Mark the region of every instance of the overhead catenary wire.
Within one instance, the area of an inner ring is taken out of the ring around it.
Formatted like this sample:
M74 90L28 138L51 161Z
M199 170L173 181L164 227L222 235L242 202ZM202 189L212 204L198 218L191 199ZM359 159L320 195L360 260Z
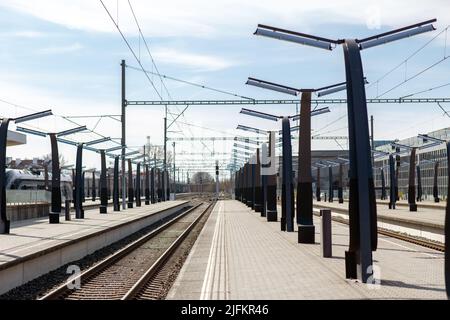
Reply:
M0 98L0 102L19 108L26 110L36 112L41 111L37 109L32 107L23 105L24 104L19 104ZM53 112L53 116L58 117L68 122L77 126L82 126L82 124L72 120L70 116L66 116L58 114ZM95 131L95 129L86 128L87 133L93 134L97 137L103 138L107 138L107 136L101 134ZM27 123L26 126L42 131L46 131L45 129L35 126L31 125ZM120 143L112 139L111 142L115 144L120 145ZM70 139L66 139L73 142L77 142ZM128 147L126 149L131 151L135 151L133 150L128 148Z
M445 32L447 35L447 31L450 26L447 26L446 28L441 31L416 50L406 58L400 63L391 69L380 77L378 79L367 86L366 89L367 90L374 86L375 85L378 87L379 82L381 81L405 64L425 48L436 39L443 33ZM446 51L444 51L444 56L446 56ZM378 98L378 94L377 92L377 96Z
M141 61L131 46L129 42L120 28L117 22L115 21L110 12L102 0L99 0L104 9L107 13L114 25L132 54L137 62L140 66L146 77L151 85L152 88L154 89L158 96L161 101L164 99L156 87L154 83L150 78L148 74L146 73ZM129 1L130 9L131 9L137 25L139 30L140 30L140 36L141 34L143 38L145 41L145 37L143 37L142 30L140 27L139 23L132 7L131 3ZM150 54L153 64L155 67L156 70L157 68L151 55L150 50L148 50L148 53ZM180 130L182 130L181 129L178 124L179 123L175 123ZM184 136L184 132L181 131L181 132ZM206 145L204 146L209 149ZM170 96L170 93L167 95ZM161 81L163 83L162 78ZM168 108L166 105L166 109ZM148 45L147 48L148 49Z
M450 56L446 56L441 59L437 61L418 72L401 82L395 85L389 89L385 91L381 94L380 94L375 98L379 98L392 91L403 85L408 82L416 78L425 72L433 68L449 58Z
M144 35L130 0L128 0L128 3L136 25L138 29L139 35L139 42L142 37L144 45L152 63L152 67L155 67L156 73L152 73L158 75L161 83L161 87L165 87L164 88L170 101L173 99L167 87L152 55L146 39ZM186 119L184 113L189 107L188 105L181 113L177 105L175 107L178 112L177 118L171 113L172 118L172 122L170 125L174 124L180 129L183 136L187 136L185 134L176 121L180 116ZM167 105L165 110L169 111L169 107ZM191 135L193 134L189 127L188 129ZM209 148L202 142L205 148ZM145 72L143 67L141 71ZM139 43L139 51L140 49L140 41Z
M204 89L209 90L227 95L249 100L254 100L254 98L252 98L244 96L234 93L220 89L215 88L200 84L180 79L170 76L162 74L160 76L166 79L186 84ZM127 66L128 68L142 72L146 72L150 74L156 74L155 72L147 71L149 70L144 70L144 71L134 66L128 65Z

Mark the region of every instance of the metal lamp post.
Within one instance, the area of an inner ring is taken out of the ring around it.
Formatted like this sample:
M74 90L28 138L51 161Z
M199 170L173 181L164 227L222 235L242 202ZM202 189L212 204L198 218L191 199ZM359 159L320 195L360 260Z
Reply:
M376 207L371 158L368 120L363 71L360 51L369 48L425 32L435 30L432 24L436 19L431 20L363 39L352 39L332 40L259 24L255 34L268 37L316 47L321 49L332 50L334 45L343 44L347 83L347 90L349 133L350 171L349 169L350 189L349 209L350 239L350 245L345 257L346 263L346 278L359 278L364 283L371 279L373 272L372 251L377 249Z
M6 157L7 139L8 129L10 121L14 121L16 124L19 123L36 119L48 116L53 114L50 109L45 111L36 113L20 117L13 119L7 118L3 118L0 127L0 234L9 234L10 230L10 222L7 216L6 211Z

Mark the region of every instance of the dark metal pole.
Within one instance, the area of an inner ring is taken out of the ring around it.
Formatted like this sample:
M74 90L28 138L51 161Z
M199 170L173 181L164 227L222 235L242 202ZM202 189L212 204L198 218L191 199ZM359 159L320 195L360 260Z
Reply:
M121 167L122 171L121 176L122 174L122 207L124 211L126 207L126 187L127 189L126 182L126 166L125 164L126 160L125 156L126 152L125 148L126 144L126 85L126 65L125 60L122 60L121 65L121 97L121 129L122 133L121 142L122 149L121 153L122 159L122 165Z
M294 205L293 184L292 161L291 131L290 128L290 119L287 117L283 117L282 124L282 132L283 154L283 191L284 196L282 202L282 206L284 209L284 215L282 214L281 223L282 227L282 231L294 232L293 222L294 218L293 214L294 212Z
M418 165L416 166L417 174L417 201L420 202L422 201L422 189L421 174L420 165Z
M371 141L371 150L375 149L374 140L374 119L372 114L370 117L370 125L371 131L370 135ZM374 165L374 155L372 152L371 154L372 168Z
M158 178L157 189L157 202L161 202L162 200L162 191L161 186L162 188L161 175L161 169L158 168L157 171Z
M266 210L267 221L272 222L276 222L278 217L277 216L277 176L275 170L275 132L270 132L269 137L269 157L271 160L270 165L269 163L270 169L268 170L274 170L270 174L266 176L267 180L267 212Z
M95 170L93 170L92 175L92 200L93 202L96 201L96 187Z
M261 149L257 148L256 155L256 160L254 165L254 174L255 172L254 180L254 197L255 195L254 204L254 209L256 212L260 212L262 217L262 196L261 175L261 167L260 150Z
M341 162L339 165L339 171L338 188L338 201L340 204L344 203L343 192L343 165Z
M175 146L176 148L176 144L177 143L173 142L173 181L174 191L173 189L174 197L174 201L176 198L176 180L176 166L175 161L176 151Z
M433 192L434 202L437 203L441 200L439 198L438 187L438 175L439 165L439 161L437 161L435 162L434 175Z
M136 207L141 207L141 174L140 170L141 164L139 163L137 163L136 176Z
M242 197L242 201L246 206L247 204L247 165L246 162L243 166L242 171L242 186L241 191L242 189L242 194L241 199Z
M311 162L311 92L307 92L303 92L301 96L299 142L298 146L299 150L298 157L297 194L296 203L298 231L298 243L315 243L315 227L313 223L313 202L312 185Z
M332 166L329 166L328 169L329 187L329 196L328 200L330 203L333 202L334 193L333 186L333 175Z
M447 298L450 299L450 200L449 202L450 196L450 142L446 142L447 160L447 199L446 203L445 222L445 255L444 266L445 282Z
M395 190L397 189L396 185L396 181L395 177L396 173L395 167L395 163L393 155L389 155L389 166L390 186L390 196L389 209L395 209L397 199Z
M396 201L398 201L400 200L399 195L399 181L400 165L401 159L399 155L396 155L395 157L396 161L395 180L395 191ZM400 148L396 148L396 152L400 152Z
M82 191L82 202L83 204L86 200L85 185L86 184L85 175L86 172L84 171L82 174L82 185L81 183Z
M149 169L149 165L147 164L145 164L145 205L149 205L150 203L150 184Z
M128 208L133 208L134 196L133 179L132 168L132 164L131 159L128 159Z
M75 190L74 194L75 196L74 200L75 208L75 218L78 219L84 219L84 211L82 207L83 188L82 184L83 184L82 174L83 176L82 169L82 158L83 144L79 144L77 147L76 163L75 176Z
M6 210L6 156L7 140L8 128L10 120L9 118L3 118L0 127L0 219L1 217L0 225L0 234L10 234L10 222L7 215Z
M321 182L320 175L320 166L317 166L317 170L316 187L316 199L319 203L321 200L321 190L320 186Z
M166 193L165 191L166 196L166 200L169 201L170 199L170 181L169 170L166 170L165 173L166 189Z
M350 243L349 250L345 252L346 272L346 278L358 278L365 284L373 274L372 265L372 252L377 246L377 231L375 194L372 168L367 109L363 69L361 59L360 48L354 39L345 39L343 47L345 60L347 88L350 166L349 176L350 182L349 216L350 234Z
M116 156L114 162L114 168L113 187L113 197L114 211L120 211L119 194L119 156Z
M162 183L163 201L166 201L166 195L165 176L165 172L167 169L167 105L166 108L166 116L164 119L164 155L163 170L162 174L163 178Z
M155 186L155 172L156 168L154 167L153 167L150 172L150 194L151 202L152 204L156 203Z
M267 174L266 176L265 174L261 176L262 190L262 194L261 192L262 198L261 196L262 200L261 215L262 217L266 217L267 215Z
M53 133L49 134L51 145L52 169L51 195L51 210L49 214L49 224L55 224L59 223L60 219L61 207L61 193L60 168L58 148L56 137L56 134Z
M417 211L416 196L415 184L416 162L416 149L415 147L411 149L410 159L409 176L408 195L408 199L409 207L410 211L414 212Z
M386 186L385 179L384 170L382 167L380 171L381 181L381 200L385 200L386 198Z
M247 162L246 165L246 187L247 191L246 198L246 203L248 207L252 207L252 193L251 172L251 164Z
M250 175L251 194L250 199L251 197L251 207L254 211L255 210L256 194L256 159L255 161L256 156L255 155L251 158L253 159L250 161Z
M101 163L100 184L100 202L101 200L100 209L100 213L103 214L107 214L108 198L107 182L106 175L106 155L105 150L101 150L100 152L101 158Z

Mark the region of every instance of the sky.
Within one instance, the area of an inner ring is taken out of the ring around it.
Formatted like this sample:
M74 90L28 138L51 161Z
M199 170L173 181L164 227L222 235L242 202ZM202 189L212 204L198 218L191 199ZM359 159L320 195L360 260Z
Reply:
M396 98L449 83L450 66L446 57L450 55L446 28L450 23L450 2L442 0L425 1L287 1L234 1L185 1L103 0L106 6L146 70L155 71L130 9L131 4L159 73L249 97L263 99L289 99L293 97L244 85L248 76L296 87L318 87L345 81L343 54L341 47L328 51L252 35L259 23L335 39L364 37L437 17L436 31L362 51L364 73L368 80L367 97ZM0 5L0 57L3 65L0 73L0 117L15 117L39 110L52 109L55 116L27 123L28 127L50 132L57 132L75 126L58 116L93 116L103 114L120 115L120 60L125 59L128 65L138 67L137 62L100 2L93 0L1 0ZM368 113L375 118L375 139L400 139L450 126L450 120L436 104L368 104ZM172 129L171 137L216 136L244 134L234 129L240 124L271 130L280 129L281 124L240 115L240 106L190 106ZM127 68L127 100L160 100L180 100L235 99L231 96L164 79L165 91L158 76L149 76L150 82L142 72ZM143 145L148 135L152 144L162 144L164 106L128 106L127 111L127 145L132 148ZM313 134L347 136L346 105L328 105L332 112L312 118ZM31 158L50 153L49 140L28 135L28 145L8 148L7 155L14 158ZM106 136L120 138L120 123L110 118L78 118L72 120ZM230 152L232 144L212 143L177 143L176 152ZM260 111L283 115L295 114L295 105L270 105L253 107ZM346 147L346 141L313 141L312 149L338 149ZM449 97L450 85L418 94L413 97ZM60 145L60 151L69 163L75 163L75 147ZM85 151L84 164L88 167L99 167L99 155ZM97 138L91 133L81 133L72 137L80 142ZM421 50L406 62L401 63L424 45ZM332 98L344 98L346 93L337 93ZM172 108L168 111L177 114L182 108ZM112 147L112 142L97 147ZM398 88L388 91L399 83Z

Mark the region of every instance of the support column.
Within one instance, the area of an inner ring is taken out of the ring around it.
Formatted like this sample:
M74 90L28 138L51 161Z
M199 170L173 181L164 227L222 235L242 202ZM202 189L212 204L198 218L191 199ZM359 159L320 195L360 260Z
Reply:
M83 144L79 144L77 147L76 163L75 176L75 190L74 194L75 218L78 219L84 219L84 211L82 206L83 188L83 183L82 174L83 176L82 167L82 160Z
M92 200L93 202L96 201L96 187L95 170L93 170L92 175Z
M375 194L372 169L367 110L363 70L359 47L355 40L345 39L343 47L345 60L347 87L348 113L350 168L349 174L350 184L349 213L350 239L349 249L345 255L347 278L357 278L366 284L373 274L373 267L372 252L377 246L377 228Z
M152 204L156 203L155 186L155 172L156 168L151 168L150 175L150 196L151 202Z
M339 171L338 188L338 201L340 204L344 203L343 194L343 165L341 162L339 165Z
M121 62L121 120L121 132L122 130L121 144L122 148L121 153L122 167L121 165L122 173L122 209L125 210L126 208L126 187L127 189L126 182L126 166L125 164L126 160L125 156L126 150L125 151L126 143L126 77L125 79L126 73L126 64L124 59Z
M439 198L438 187L438 175L439 165L439 161L437 161L435 162L434 175L433 192L434 202L437 203L441 200Z
M313 223L313 202L312 185L311 162L311 92L302 92L301 98L300 121L298 161L297 198L297 204L296 208L297 212L298 238L298 243L308 243L310 244L315 242L315 227Z
M164 178L166 185L165 183L166 187L165 193L166 197L166 200L169 201L170 199L170 180L169 171L167 170L165 170L165 180Z
M334 195L333 184L333 175L332 166L330 166L328 167L329 187L329 196L328 200L330 203L333 202Z
M316 201L320 202L321 200L321 190L320 186L321 182L320 171L320 166L317 166L317 170L316 187Z
M255 210L256 194L256 155L253 155L250 162L251 178L251 207L254 211Z
M150 183L149 170L149 166L147 163L145 166L145 188L144 186L145 192L145 205L149 205L150 203Z
M395 166L394 157L391 155L389 155L389 161L390 189L390 196L389 209L395 209L397 197L396 196L396 188L397 190L395 175Z
M157 202L159 202L163 201L162 198L162 178L161 169L157 169L158 178L157 193Z
M282 131L283 157L282 169L283 167L283 172L282 176L283 180L282 185L282 207L281 230L284 231L293 232L294 230L293 222L294 218L294 205L293 184L292 161L291 131L290 128L290 119L287 117L283 117L282 122Z
M418 165L416 166L417 176L417 201L420 202L422 201L422 194L423 196L422 189L421 174L420 165Z
M3 118L0 127L0 219L0 234L10 234L10 221L7 215L6 210L6 156L7 140L8 128L10 120L9 118Z
M107 184L106 173L106 157L105 150L101 150L100 152L101 158L101 163L100 184L100 202L101 200L100 209L100 213L103 214L107 214L108 196Z
M61 192L60 169L58 147L57 143L56 134L53 133L49 134L51 145L52 170L51 193L51 209L49 215L49 224L55 224L59 223L60 219L61 207Z
M133 179L132 168L132 164L131 159L128 159L128 208L133 208L134 196Z
M445 236L445 252L444 265L445 283L447 298L450 299L450 201L447 199L450 199L450 170L448 169L447 172L447 196L445 216L445 224L444 228ZM450 142L446 142L447 162L447 167L450 168Z
M411 149L410 160L409 174L408 195L408 199L409 209L412 213L413 212L417 211L416 196L415 184L416 160L416 149L415 147Z
M119 156L116 156L114 162L114 167L113 186L113 201L114 211L120 211L120 205L119 200L120 202L119 195Z
M267 174L266 176L265 174L261 176L262 189L261 196L262 194L262 198L261 217L266 217L267 215Z
M136 175L136 183L135 181L136 187L136 207L141 207L141 175L140 168L141 164L139 163L137 164Z
M252 207L252 202L251 197L252 193L251 174L251 165L250 163L246 163L246 204L248 207Z
M381 183L381 200L385 200L386 198L386 186L384 173L384 169L382 168L380 169Z
M254 166L254 170L255 174L254 179L254 186L255 184L254 191L255 198L254 201L254 208L255 212L263 213L262 212L262 195L261 174L261 167L260 150L261 149L257 148L256 153L256 160Z
M85 191L86 181L85 179L86 173L84 170L82 173L82 182L81 186L82 194L82 202L83 204L86 200L86 193Z
M270 132L269 137L269 146L268 155L270 160L269 167L270 172L266 175L267 183L267 195L266 193L267 201L267 207L266 214L268 222L276 222L278 217L277 216L277 177L276 173L275 152L275 132Z

